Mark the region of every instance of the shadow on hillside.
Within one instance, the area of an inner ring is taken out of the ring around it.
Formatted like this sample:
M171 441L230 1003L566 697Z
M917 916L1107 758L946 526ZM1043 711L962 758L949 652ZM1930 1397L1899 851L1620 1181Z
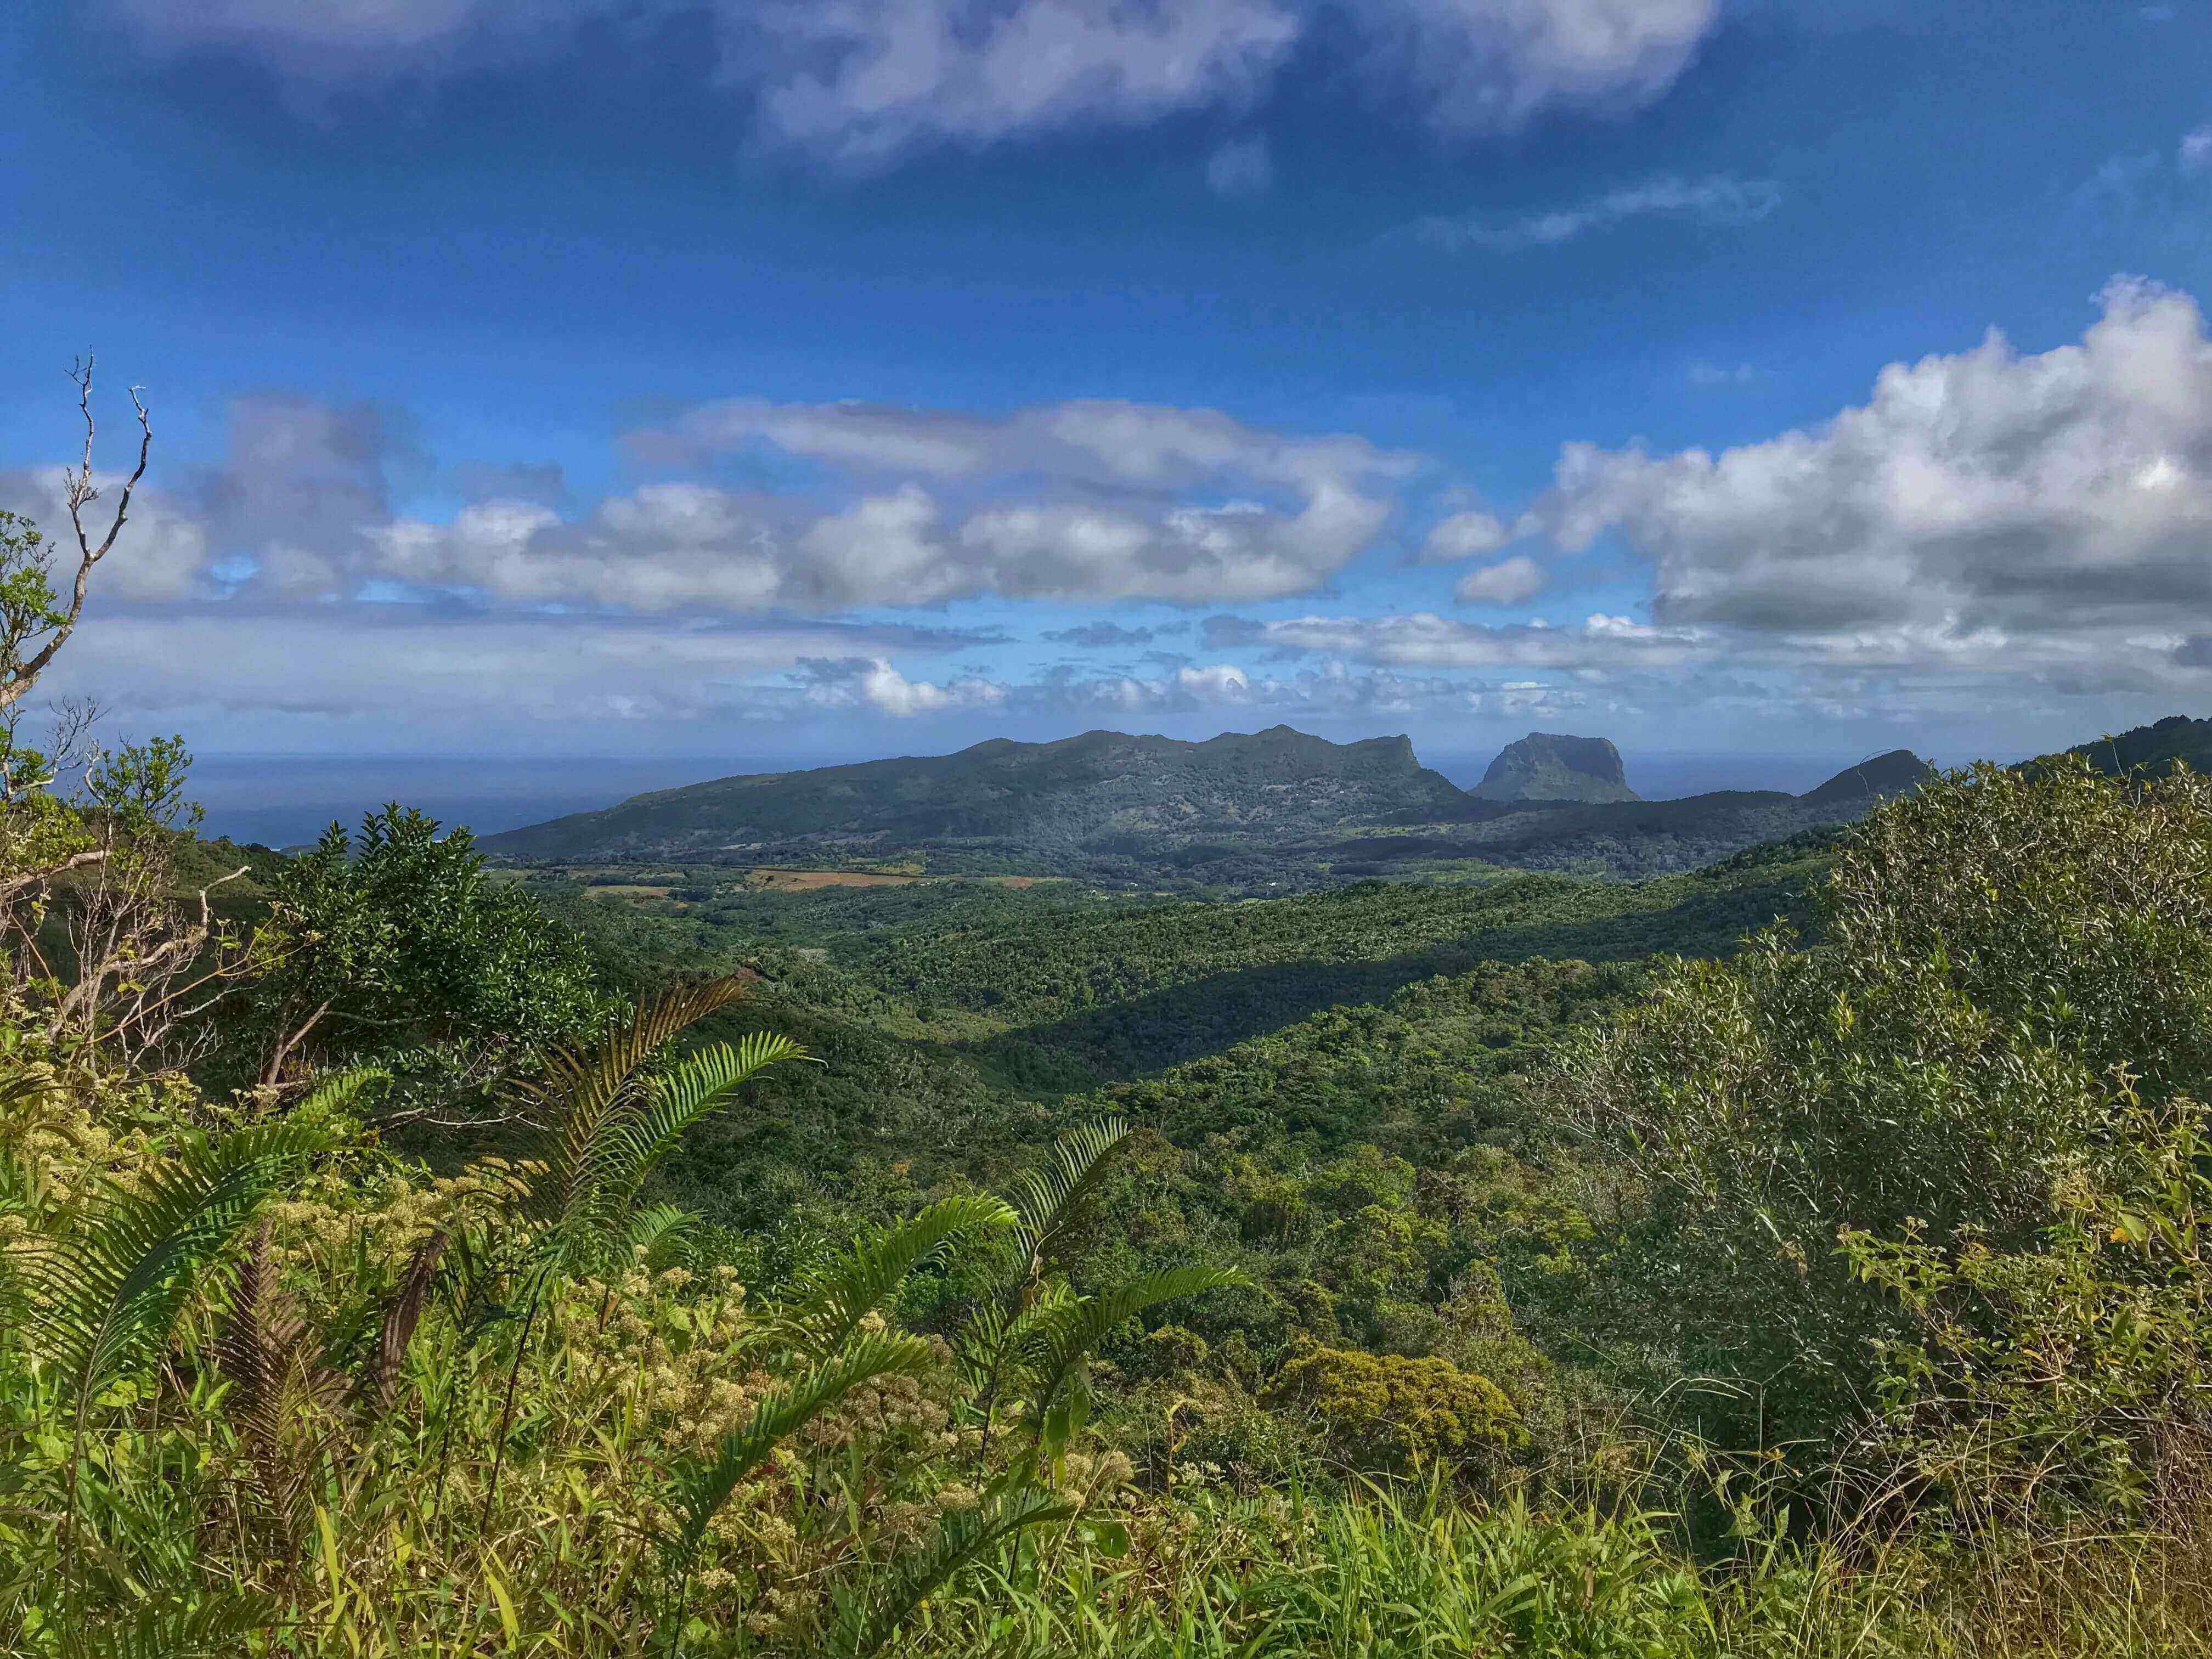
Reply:
M1229 970L955 1048L976 1058L1012 1087L1046 1093L1125 1081L1212 1054L1336 1006L1379 1004L1418 979L1466 973L1481 962L1550 959L1618 960L1666 952L1692 956L1731 955L1744 937L1782 915L1804 928L1803 889L1793 882L1703 890L1668 908L1486 932L1398 957L1368 962L1300 961Z

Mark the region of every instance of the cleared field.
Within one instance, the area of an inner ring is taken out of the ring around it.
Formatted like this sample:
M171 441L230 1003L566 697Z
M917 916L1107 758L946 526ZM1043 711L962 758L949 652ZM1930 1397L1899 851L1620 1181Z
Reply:
M775 890L803 891L837 886L864 887L905 885L927 878L917 875L839 870L806 870L757 867L747 872L747 885Z

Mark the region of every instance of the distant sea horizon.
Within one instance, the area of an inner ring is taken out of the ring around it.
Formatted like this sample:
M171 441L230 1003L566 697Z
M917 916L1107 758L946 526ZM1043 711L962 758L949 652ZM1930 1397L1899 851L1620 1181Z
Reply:
M342 757L269 754L203 754L194 762L191 794L206 811L203 834L282 848L313 842L334 821L354 828L365 814L393 801L425 811L442 823L487 835L608 806L636 794L744 774L800 770L878 758L866 754L815 754L712 757L447 756L400 755ZM1627 782L1647 799L1662 799L1723 789L1807 791L1864 757L1752 754L1628 753L1624 756ZM1425 754L1416 747L1420 761L1464 788L1479 782L1494 755Z

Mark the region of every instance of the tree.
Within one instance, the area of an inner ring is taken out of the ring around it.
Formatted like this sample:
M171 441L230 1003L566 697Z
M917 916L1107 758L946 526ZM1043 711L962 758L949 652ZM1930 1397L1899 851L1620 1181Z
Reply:
M121 488L108 524L96 537L85 523L84 510L103 495L92 469L96 428L92 405L94 362L89 355L70 370L78 392L84 432L82 460L64 475L64 494L77 550L77 563L65 605L52 583L52 559L39 528L11 514L0 513L0 708L10 708L26 696L75 630L82 616L92 568L113 549L125 522L132 493L144 475L150 451L150 421L138 386L129 389L142 436L135 467Z
M274 878L273 913L259 939L266 976L252 988L249 1010L266 1083L313 1066L374 1061L395 1072L402 1093L483 1090L518 1066L595 1027L611 1005L597 985L583 941L545 915L531 895L493 873L465 828L442 834L436 820L395 804L367 816L355 837L334 822L312 851L293 860Z
M2212 781L2187 773L2142 785L2103 780L2070 757L2023 774L1979 765L1882 807L1845 844L1820 900L1818 942L1808 951L1771 932L1729 963L1679 963L1641 1006L1571 1057L1561 1081L1567 1103L1642 1178L1644 1211L1613 1257L1650 1319L1639 1334L1689 1375L1734 1378L1735 1395L1700 1393L1699 1413L1746 1435L1826 1437L1857 1418L1873 1397L1879 1344L1903 1340L1907 1310L1837 1249L1838 1231L2005 1252L2029 1249L2067 1216L2069 1188L2134 1190L2151 1146L2212 1066Z

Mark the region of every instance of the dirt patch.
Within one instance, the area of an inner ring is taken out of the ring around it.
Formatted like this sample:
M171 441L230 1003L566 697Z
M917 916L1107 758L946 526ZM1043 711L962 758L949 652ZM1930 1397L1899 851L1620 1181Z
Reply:
M672 886L658 885L609 884L592 885L586 889L587 895L595 898L614 898L635 901L648 899L664 899L670 896L673 890Z
M756 867L748 872L747 882L750 886L775 890L801 891L840 886L868 887L908 884L924 878L915 875L853 871L805 870Z

